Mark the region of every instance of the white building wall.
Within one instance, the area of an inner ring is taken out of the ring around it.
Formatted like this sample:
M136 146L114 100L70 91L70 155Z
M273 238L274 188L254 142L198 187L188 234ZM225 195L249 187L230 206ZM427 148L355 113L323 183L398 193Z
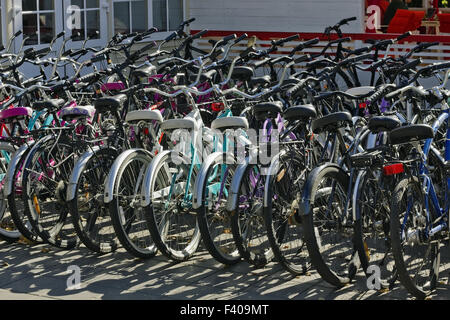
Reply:
M323 32L326 26L333 25L342 19L354 16L358 17L358 21L353 22L343 28L343 32L354 33L364 32L361 20L364 10L364 0L359 0L189 0L189 15L198 19L191 25L192 29L198 29L244 31L315 32Z

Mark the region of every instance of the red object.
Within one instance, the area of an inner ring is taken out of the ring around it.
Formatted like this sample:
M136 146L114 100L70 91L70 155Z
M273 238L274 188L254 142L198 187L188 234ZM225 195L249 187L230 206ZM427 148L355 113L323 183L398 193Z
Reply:
M441 13L443 14L438 14L438 18L440 23L440 32L449 33L450 33L450 14Z
M398 163L396 164L388 165L383 167L383 174L386 176L397 175L395 174L403 173L404 171L404 167L402 163Z
M398 9L395 15L392 19L388 27L387 32L388 33L398 33L402 34L408 31L412 31L418 28L413 28L415 25L416 18L414 12L412 11L407 10L403 9Z
M360 109L365 109L367 106L367 104L365 103L360 103L359 106Z
M212 103L211 106L212 110L216 112L218 112L224 110L224 106L223 103Z
M414 15L414 20L412 23L412 28L411 30L416 30L421 27L422 22L425 16L425 11L411 11ZM411 31L410 30L406 30L409 31Z

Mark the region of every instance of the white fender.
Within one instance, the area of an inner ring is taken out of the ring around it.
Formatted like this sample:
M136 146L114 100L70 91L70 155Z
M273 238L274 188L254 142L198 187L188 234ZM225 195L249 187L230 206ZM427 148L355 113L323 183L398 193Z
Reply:
M140 153L144 155L144 156L148 156L150 161L153 159L153 155L148 151L144 149L139 149L130 149L125 151L115 160L105 181L104 203L109 203L113 200L116 181L119 171L122 165L127 158L134 153Z

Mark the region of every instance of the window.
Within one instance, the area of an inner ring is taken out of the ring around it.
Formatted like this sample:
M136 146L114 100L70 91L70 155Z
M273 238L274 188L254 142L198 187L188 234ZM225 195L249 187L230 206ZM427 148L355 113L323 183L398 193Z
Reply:
M22 0L23 30L24 37L30 37L26 40L25 45L37 45L51 42L55 34L55 15L54 0Z
M142 32L148 30L148 12L147 1L143 0L137 1L114 1L114 23L115 33L120 33L124 34L134 32Z
M100 31L100 13L99 0L71 0L71 5L80 8L80 19L81 17L80 25L80 29L75 28L72 30L74 33L79 32L81 35L73 40L77 41L81 41L87 39L88 36L92 39L99 39L100 35L95 33Z
M180 25L183 20L183 0L153 0L153 26L157 28L160 31L169 31L174 30Z
M122 33L141 32L155 26L160 32L175 30L183 20L184 12L183 0L114 0L114 33Z

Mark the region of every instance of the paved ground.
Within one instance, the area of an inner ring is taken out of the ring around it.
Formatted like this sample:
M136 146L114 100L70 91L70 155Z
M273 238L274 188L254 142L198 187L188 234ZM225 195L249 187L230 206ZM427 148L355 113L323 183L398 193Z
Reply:
M275 262L262 269L255 269L243 262L231 267L226 267L216 262L204 251L200 251L193 259L183 263L176 264L159 255L150 260L145 261L134 259L122 249L112 254L100 256L94 255L83 247L70 251L64 251L44 245L9 244L0 242L0 299L143 299L147 300L176 299L218 299L223 300L238 299L263 300L312 299L316 300L341 299L349 300L370 299L409 299L410 297L400 285L388 292L379 292L365 288L366 281L363 274L358 274L356 282L339 290L334 289L322 280L314 270L307 276L293 277L283 270ZM450 299L449 267L441 273L441 284L432 299ZM66 269L73 264L81 268L81 289L67 290L67 281L70 274Z

